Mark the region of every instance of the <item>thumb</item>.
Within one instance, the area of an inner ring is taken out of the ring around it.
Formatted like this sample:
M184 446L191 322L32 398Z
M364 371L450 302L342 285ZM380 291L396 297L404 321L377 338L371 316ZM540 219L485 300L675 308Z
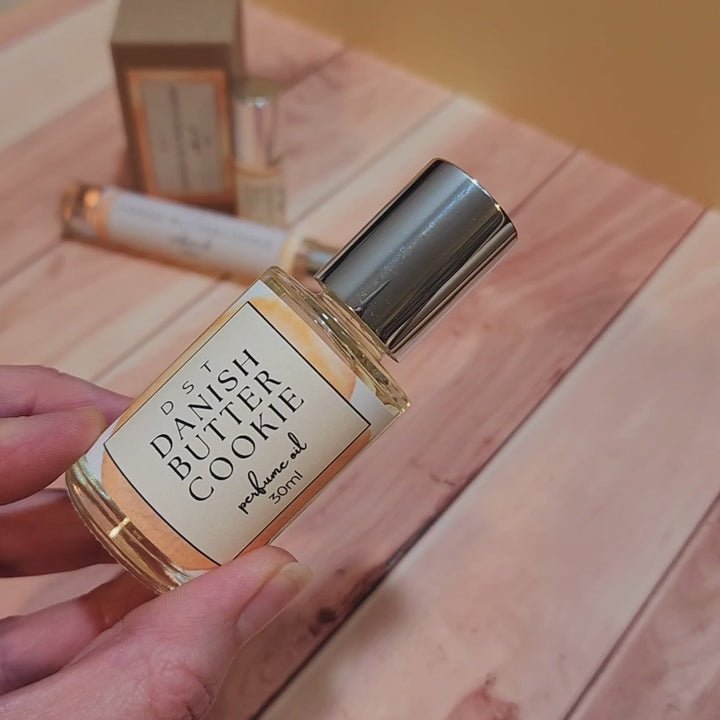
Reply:
M210 709L229 666L242 645L293 599L310 578L312 574L288 553L277 548L265 547L253 551L137 608L112 628L101 635L66 667L51 677L0 698L0 716L61 718L72 717L76 720L88 720L98 718L132 720L179 720L183 718L203 719Z

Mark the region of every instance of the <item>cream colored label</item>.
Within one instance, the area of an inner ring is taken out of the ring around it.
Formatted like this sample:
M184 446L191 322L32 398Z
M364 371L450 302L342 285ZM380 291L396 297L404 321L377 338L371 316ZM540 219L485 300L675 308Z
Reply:
M284 230L217 213L120 190L107 190L108 208L105 232L109 239L141 252L151 252L183 262L199 263L228 273L242 267L244 274L253 277L259 275L270 266L281 264L283 249L288 238Z
M312 492L312 483L362 436L374 436L393 416L366 386L355 377L350 389L340 391L307 357L303 347L291 343L276 326L276 319L290 310L261 283L256 283L228 313L229 318L211 335L191 349L183 364L174 371L100 442L116 468L163 520L207 558L218 564L229 561L265 531L283 510ZM88 461L102 474L96 448L88 454ZM276 303L284 308L280 314L273 312Z
M219 195L228 191L228 178L229 154L224 73L220 70L144 70L128 72L128 76L142 163L149 192L176 197L198 197Z

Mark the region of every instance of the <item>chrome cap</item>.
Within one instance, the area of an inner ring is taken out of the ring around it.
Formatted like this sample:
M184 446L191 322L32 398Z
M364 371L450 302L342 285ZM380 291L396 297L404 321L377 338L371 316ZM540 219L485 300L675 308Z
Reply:
M447 161L435 159L408 185L338 254L316 274L316 279L357 314L385 346L391 356L396 357L479 278L496 264L516 240L516 230L508 216L487 191L465 172Z
M262 170L278 162L282 156L281 139L281 86L274 81L262 78L247 78L239 81L233 91L233 112L235 155L237 162L248 168Z

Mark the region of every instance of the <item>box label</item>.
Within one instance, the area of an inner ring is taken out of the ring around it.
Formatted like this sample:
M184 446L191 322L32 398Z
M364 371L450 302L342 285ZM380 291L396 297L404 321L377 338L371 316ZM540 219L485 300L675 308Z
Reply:
M232 160L230 147L226 79L224 70L129 70L128 81L142 169L148 193L186 200L232 196L230 172Z

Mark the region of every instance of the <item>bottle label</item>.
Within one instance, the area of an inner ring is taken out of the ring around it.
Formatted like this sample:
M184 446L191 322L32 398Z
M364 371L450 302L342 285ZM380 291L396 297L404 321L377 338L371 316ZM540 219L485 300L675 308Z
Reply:
M292 310L260 281L251 287L165 374L138 399L87 455L88 464L107 492L150 539L162 546L162 533L176 534L214 565L227 562L248 546L268 541L317 491L394 417L374 394ZM115 492L123 482L132 489L152 510L149 521L131 499Z
M101 220L100 234L106 241L119 243L138 252L156 255L192 265L210 268L220 273L238 272L242 268L242 275L254 278L271 265L281 265L288 236L284 230L244 220L227 215L112 188L106 190L107 210Z
M226 74L223 69L181 70L144 69L127 71L128 85L142 169L147 192L187 201L232 201L231 153Z

